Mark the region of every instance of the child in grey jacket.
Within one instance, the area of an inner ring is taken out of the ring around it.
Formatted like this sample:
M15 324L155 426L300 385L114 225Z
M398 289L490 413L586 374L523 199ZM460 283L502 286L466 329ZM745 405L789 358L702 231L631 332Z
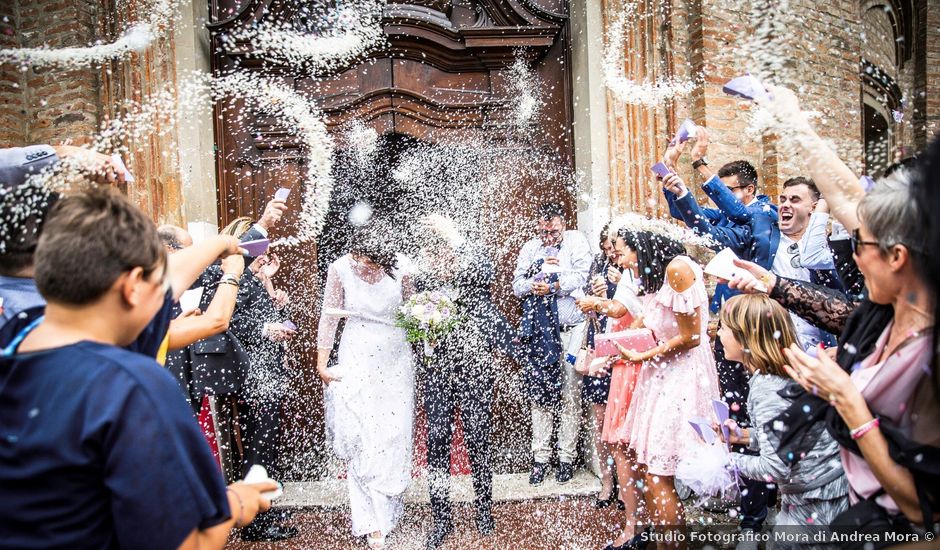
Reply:
M748 408L752 429L740 429L729 419L730 443L746 445L760 454L756 456L732 453L731 459L742 475L754 479L764 479L778 486L781 506L777 516L775 530L786 530L794 546L804 548L818 544L825 548L828 533L813 537L821 531L826 531L832 519L848 507L848 485L839 455L839 446L820 423L812 427L811 435L816 442L812 449L791 467L777 455L780 427L775 428L771 422L790 405L790 401L778 393L790 380L783 367L787 362L781 350L798 341L789 313L776 302L764 294L734 296L722 307L720 337L727 359L741 362L750 373Z

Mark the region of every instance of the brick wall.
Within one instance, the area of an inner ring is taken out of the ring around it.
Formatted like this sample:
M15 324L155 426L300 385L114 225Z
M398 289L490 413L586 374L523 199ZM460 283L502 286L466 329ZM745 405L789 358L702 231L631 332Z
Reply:
M926 32L927 36L925 58L925 85L922 91L925 95L924 107L926 115L925 120L926 138L930 139L940 134L940 35L940 0L929 0L919 3L924 7L920 10L926 20Z
M26 138L26 113L24 89L25 83L24 74L15 67L0 64L0 147L6 147L24 142ZM18 2L0 2L0 48L14 48L20 46L17 34L19 17Z
M5 130L0 139L3 145L58 142L69 140L79 143L96 129L100 115L99 87L100 83L97 69L66 70L49 68L24 68L7 64L0 67L0 82L3 104L0 119L15 117L14 131ZM3 10L11 12L9 34L4 33L5 46L30 48L45 45L56 47L83 45L93 41L97 34L98 7L96 1L46 0L5 2Z
M881 67L896 80L907 102L904 122L896 130L896 143L910 153L923 147L925 124L931 136L940 130L940 0L917 1L922 35L904 38L917 41L921 50L919 62L912 59L899 69L894 50L896 40L885 12L880 7L866 14L858 0L788 0L790 18L781 46L781 58L789 61L782 67L777 67L774 80L797 90L804 110L819 112L814 126L854 170L861 172L863 161L860 61L863 56ZM672 60L675 74L703 74L705 80L689 97L648 111L657 111L647 118L666 121L673 126L687 116L708 125L712 138L709 156L714 165L742 158L758 166L762 177L762 191L774 196L785 179L806 172L803 160L774 136L759 136L749 130L751 103L726 96L720 89L726 81L751 69L740 48L755 31L750 15L753 2L720 0L636 0L657 5L671 5L672 18L664 25L672 27ZM642 210L648 202L660 200L652 191L639 189L628 177L649 168L638 165L637 140L652 141L658 146L673 128L656 128L639 136L611 131L612 195L621 197L620 204ZM616 106L610 108L613 130L622 125L623 109ZM683 158L679 174L694 179ZM607 2L608 22L619 2Z
M0 65L0 147L45 143L86 144L107 117L119 115L122 102L127 99L138 101L166 85L172 87L176 80L175 55L173 33L171 29L142 54L133 54L124 60L107 63L100 67L77 69L22 67L6 64ZM123 11L115 12L110 2L95 0L12 0L0 3L0 47L54 47L85 46L99 40L112 40L133 18ZM182 197L175 141L176 130L161 121L155 124L155 130L134 142L125 144L129 150L124 159L137 180L128 186L128 194L138 205L160 222L182 223Z

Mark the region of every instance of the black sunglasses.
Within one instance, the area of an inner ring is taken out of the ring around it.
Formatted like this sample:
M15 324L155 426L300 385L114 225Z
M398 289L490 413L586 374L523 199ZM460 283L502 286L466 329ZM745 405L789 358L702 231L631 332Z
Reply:
M851 249L853 254L857 254L858 249L862 246L867 245L874 246L878 246L881 244L876 241L866 241L861 239L860 233L860 229L856 227L852 232L850 239Z

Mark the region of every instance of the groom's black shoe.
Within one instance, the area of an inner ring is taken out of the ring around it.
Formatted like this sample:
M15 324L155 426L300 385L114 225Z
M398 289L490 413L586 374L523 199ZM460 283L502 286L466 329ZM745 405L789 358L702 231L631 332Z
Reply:
M426 544L426 550L435 550L441 546L446 537L452 533L454 528L452 522L449 518L448 520L439 521L435 521L434 525L428 537Z
M495 523L489 507L484 508L478 508L476 515L476 521L478 529L481 535L485 537L491 535L495 528Z
M546 463L533 462L532 470L530 474L529 483L532 485L537 485L541 484L544 480L546 476L548 471L549 465Z

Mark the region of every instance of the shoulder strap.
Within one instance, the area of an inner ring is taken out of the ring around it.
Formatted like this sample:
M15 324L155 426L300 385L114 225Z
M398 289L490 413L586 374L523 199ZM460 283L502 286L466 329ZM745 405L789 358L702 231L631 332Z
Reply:
M38 317L20 331L0 353L4 357L8 357L13 355L20 344L27 335L41 323L44 318L44 315Z

